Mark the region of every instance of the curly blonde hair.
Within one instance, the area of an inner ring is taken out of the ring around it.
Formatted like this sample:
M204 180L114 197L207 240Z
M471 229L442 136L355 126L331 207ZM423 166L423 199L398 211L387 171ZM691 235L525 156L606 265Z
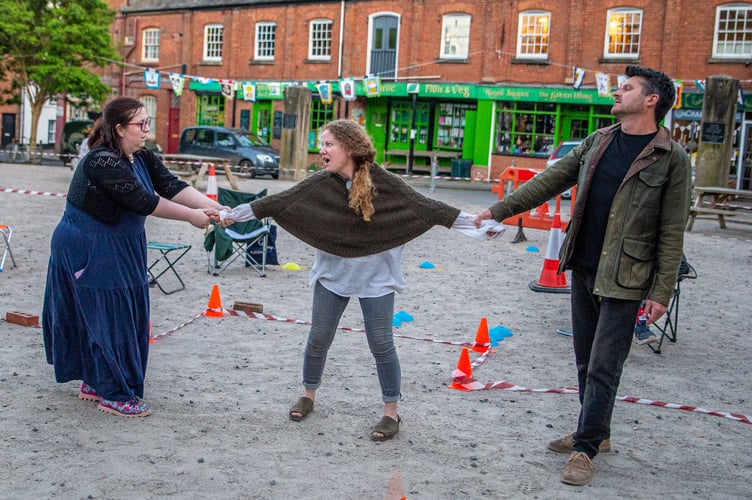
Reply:
M323 127L322 131L329 131L337 142L351 155L354 165L354 173L349 194L349 207L362 216L365 221L370 221L371 217L375 211L373 204L373 197L377 194L370 175L370 167L374 164L375 152L371 138L355 121L341 119L330 122Z

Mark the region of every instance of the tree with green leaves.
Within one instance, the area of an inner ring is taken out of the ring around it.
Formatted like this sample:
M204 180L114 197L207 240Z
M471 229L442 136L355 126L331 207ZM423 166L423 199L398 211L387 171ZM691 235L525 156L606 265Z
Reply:
M37 127L45 103L61 94L100 103L113 91L90 69L101 67L119 59L109 30L116 14L104 0L1 0L0 5L0 78L10 83L2 98L7 102L19 102L21 93L25 93L31 108L31 127L30 148L35 148Z

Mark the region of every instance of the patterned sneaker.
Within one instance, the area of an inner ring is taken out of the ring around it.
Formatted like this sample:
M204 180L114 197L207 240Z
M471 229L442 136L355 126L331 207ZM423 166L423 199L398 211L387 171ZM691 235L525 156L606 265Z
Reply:
M132 396L128 401L112 401L102 398L98 406L99 411L125 417L144 417L150 415L152 410L136 396Z
M79 399L85 401L89 401L98 402L100 399L95 390L85 382L82 382L79 394Z

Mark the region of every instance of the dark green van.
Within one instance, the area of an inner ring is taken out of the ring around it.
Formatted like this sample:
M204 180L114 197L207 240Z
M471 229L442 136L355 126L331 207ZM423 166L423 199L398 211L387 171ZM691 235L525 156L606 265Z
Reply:
M87 119L72 120L65 123L63 127L58 153L60 159L64 165L70 164L72 159L78 156L79 148L81 143L93 126L93 120ZM152 139L146 139L145 148L159 155L163 150Z

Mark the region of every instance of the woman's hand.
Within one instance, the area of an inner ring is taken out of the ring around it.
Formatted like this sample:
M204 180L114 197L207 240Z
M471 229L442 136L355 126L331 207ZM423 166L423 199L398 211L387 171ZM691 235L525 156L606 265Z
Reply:
M212 220L211 216L207 212L213 211L216 212L216 209L191 209L190 214L187 221L192 225L197 228L202 229L206 229L210 224Z

